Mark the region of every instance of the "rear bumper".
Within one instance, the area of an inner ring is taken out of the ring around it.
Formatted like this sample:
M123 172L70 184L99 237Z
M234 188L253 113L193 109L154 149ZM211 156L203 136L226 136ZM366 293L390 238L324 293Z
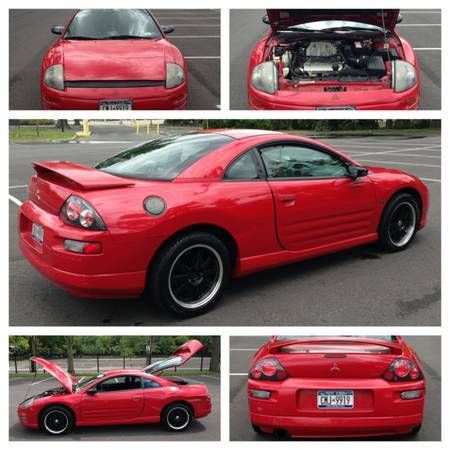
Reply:
M192 402L194 410L194 417L197 418L201 418L206 416L210 414L212 410L212 404L211 399L209 396L208 399L201 400Z
M324 418L298 417L268 416L251 412L250 417L252 423L260 427L263 432L272 433L276 430L281 429L287 431L291 437L316 438L328 437L333 438L343 437L374 436L404 434L411 432L413 428L422 423L422 414L417 414L405 416L365 417L354 417L350 418L328 417Z
M288 379L281 382L248 381L248 391L250 421L264 432L271 433L280 429L295 437L349 437L406 434L422 423L425 394L425 380L413 382L402 382L390 383L382 379ZM354 407L350 409L318 409L316 403L317 390L354 390ZM266 400L251 398L250 389L271 390L271 398ZM400 396L401 391L419 390L424 391L420 399L402 400Z
M265 93L257 90L251 85L248 86L248 96L249 106L251 109L284 110L314 110L319 107L324 108L348 108L360 110L413 110L418 109L420 96L420 86L418 82L413 88L401 93L396 93L391 89L384 89L353 91L348 91L340 94L323 92L313 92L279 91L274 95Z
M133 88L66 88L63 92L50 88L41 82L41 105L43 109L88 110L98 110L100 106L100 100L132 100L132 109L141 110L179 110L186 109L187 105L187 95L188 93L187 81L177 87L172 89L166 89L164 86Z
M144 291L148 264L153 255L151 251L144 255L141 249L156 250L157 246L149 245L148 239L135 237L131 232L126 235L112 236L109 231L88 231L65 225L57 216L47 213L30 201L23 203L19 211L19 246L26 259L43 275L51 282L76 296L90 298L116 298L137 297ZM92 242L100 242L102 246L102 253L98 254L87 255L70 252L64 249L64 239ZM42 226L44 230L44 244L38 244L31 236L31 228L33 222Z

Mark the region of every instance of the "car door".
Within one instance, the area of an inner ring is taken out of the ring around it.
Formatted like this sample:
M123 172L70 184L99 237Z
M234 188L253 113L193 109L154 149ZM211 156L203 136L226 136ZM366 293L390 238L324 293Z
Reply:
M268 182L273 194L276 212L278 239L283 247L292 251L301 251L316 250L356 238L360 238L374 232L375 189L369 177L365 176L354 179L350 178L348 172L348 164L339 156L319 147L314 147L301 143L282 143L258 149L267 173Z
M84 393L80 410L83 421L89 421L101 423L111 423L131 420L141 416L144 406L144 398L141 377L133 375L122 375L110 377L98 383L94 389L90 389Z

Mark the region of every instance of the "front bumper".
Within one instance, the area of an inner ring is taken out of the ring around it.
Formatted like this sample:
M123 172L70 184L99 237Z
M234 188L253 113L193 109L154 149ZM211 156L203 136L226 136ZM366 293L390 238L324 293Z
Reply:
M39 427L38 422L38 416L37 412L33 406L27 408L23 408L20 404L17 409L18 418L21 425L27 428L36 429Z
M43 275L53 283L76 296L90 298L112 298L137 297L144 291L146 280L146 274L148 265L158 244L143 236L126 233L113 237L109 231L92 231L84 230L64 224L59 217L46 212L30 201L25 201L19 211L19 246L26 259ZM102 253L89 255L74 253L64 249L64 239L92 242L100 242L102 246ZM32 223L40 224L44 230L44 244L37 243L31 236Z
M249 380L248 387L248 396L251 422L267 434L281 429L293 437L316 438L330 438L406 434L422 423L425 392L425 384L423 380L415 382L391 383L381 379L368 379L364 380L344 379L336 380L288 379L282 382L269 382ZM352 389L355 394L355 406L351 409L318 409L315 404L315 397L317 390L343 390ZM412 400L402 400L399 392L416 389L424 390L421 398ZM256 399L250 396L250 389L271 390L272 396L269 400Z
M256 90L250 83L248 86L248 96L249 106L251 109L272 110L314 110L318 108L333 109L347 108L361 110L413 110L418 109L419 105L420 91L420 86L418 82L417 84L407 91L400 93L396 93L391 89L385 89L349 91L340 93L332 92L317 92L280 90L275 94L268 94L264 92Z
M41 101L42 109L71 110L98 110L100 107L100 100L132 100L132 109L139 110L179 110L186 109L188 92L187 81L177 87L172 89L167 89L163 86L130 88L67 88L63 91L52 89L41 82Z

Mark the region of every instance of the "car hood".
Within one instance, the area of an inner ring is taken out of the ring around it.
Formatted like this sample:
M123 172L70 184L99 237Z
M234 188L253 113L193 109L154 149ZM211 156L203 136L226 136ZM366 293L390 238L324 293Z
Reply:
M298 25L310 22L321 21L339 20L360 22L381 27L385 26L389 31L394 31L399 13L399 9L267 9L267 13L271 26L274 31L278 31L279 29L291 26Z
M134 81L141 80L162 81L166 80L166 59L170 60L172 58L166 58L166 53L170 53L170 49L166 40L105 40L83 41L66 40L61 41L64 65L64 75L65 81L109 81L130 80Z
M171 357L153 363L143 369L145 372L150 373L160 372L167 369L176 367L180 366L184 364L193 356L203 349L204 345L199 341L194 339L188 341L181 346L173 353Z
M77 382L76 378L71 375L66 371L56 364L46 360L40 357L33 357L30 359L36 363L36 364L40 366L47 372L59 381L69 393L73 393L73 386Z

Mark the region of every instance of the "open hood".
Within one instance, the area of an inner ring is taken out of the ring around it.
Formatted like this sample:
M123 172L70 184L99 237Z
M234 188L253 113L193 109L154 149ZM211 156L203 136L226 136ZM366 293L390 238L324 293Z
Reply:
M77 382L76 378L71 375L66 371L57 365L40 357L33 357L30 359L40 366L47 372L59 381L69 393L73 393L73 385Z
M392 32L395 28L400 9L267 9L268 20L274 32L286 27L303 24L310 22L323 21L339 20L359 22L382 27L384 21L384 27Z
M172 356L166 359L157 361L151 364L142 370L146 371L144 372L151 373L160 372L167 369L177 367L182 365L187 362L190 358L196 354L205 347L200 341L196 340L189 340L181 346L174 352L173 352Z

